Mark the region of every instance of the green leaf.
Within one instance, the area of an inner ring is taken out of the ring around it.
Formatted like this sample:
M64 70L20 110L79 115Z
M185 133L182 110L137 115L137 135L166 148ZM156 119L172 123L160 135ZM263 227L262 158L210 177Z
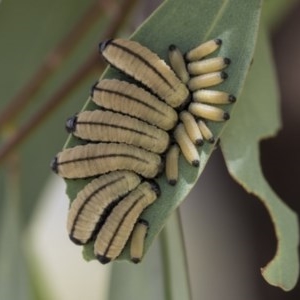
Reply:
M299 272L299 264L298 251L299 237L297 217L295 213L281 201L271 188L265 179L262 172L259 159L259 141L264 138L274 135L278 130L280 126L279 105L278 101L279 95L268 41L263 27L260 31L254 62L249 75L241 98L234 115L222 136L221 143L222 150L229 171L232 177L237 181L249 192L258 196L269 212L275 228L275 232L278 240L278 244L275 257L262 269L262 274L267 281L271 284L282 288L287 291L292 289L296 284Z
M239 97L253 56L261 8L261 0L253 0L245 2L233 0L212 0L208 2L204 0L169 0L164 3L139 29L132 37L155 52L162 58L167 60L167 52L169 44L175 44L184 52L208 40L215 38L222 38L223 44L217 55L231 58L232 63L228 69L229 79L224 83L220 85L215 89L225 90ZM199 149L201 165L198 169L190 166L181 156L180 161L180 176L176 187L169 186L164 175L157 179L160 186L162 193L158 200L143 213L142 217L148 221L150 225L149 233L145 243L146 252L155 237L162 229L167 219L174 210L185 198L196 182L203 170L215 146L206 143L203 147ZM73 200L87 182L86 180L67 180L69 198ZM217 137L225 124L210 123L209 125ZM112 77L127 78L115 70L109 69L103 77ZM85 259L94 259L91 243L85 247ZM65 147L73 147L81 142L71 136ZM89 100L83 109L96 109L95 105ZM126 250L122 257L128 258ZM231 111L232 107L228 106L226 110Z

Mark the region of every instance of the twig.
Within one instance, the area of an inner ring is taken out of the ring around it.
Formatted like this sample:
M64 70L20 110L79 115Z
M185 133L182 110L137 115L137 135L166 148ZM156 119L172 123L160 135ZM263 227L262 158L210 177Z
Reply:
M0 152L0 162L16 147L20 145L29 134L52 113L63 102L63 98L65 98L74 87L78 85L93 68L99 63L99 59L98 54L93 51L86 61L72 77L66 82L46 101L45 105L32 116L29 121L22 125L20 129L1 147ZM137 1L138 0L124 0L121 5L118 6L118 9L112 20L110 25L106 32L103 35L101 39L104 39L109 37L114 36L128 16Z
M108 11L107 2L106 0L96 0L88 9L81 18L71 30L45 58L36 72L24 87L22 87L18 93L13 97L7 106L0 114L0 127L16 118L24 109L27 106L44 83L60 66L65 59L76 46L81 39L96 21L97 21L104 11Z

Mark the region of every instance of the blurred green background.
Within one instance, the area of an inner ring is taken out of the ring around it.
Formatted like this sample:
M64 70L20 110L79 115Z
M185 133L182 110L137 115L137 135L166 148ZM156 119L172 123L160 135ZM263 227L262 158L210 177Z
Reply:
M65 221L68 203L63 182L50 173L49 163L56 152L60 150L67 137L64 127L65 119L80 109L87 98L90 87L99 76L103 66L99 58L69 91L56 108L47 110L22 144L1 161L0 176L0 300L37 299L105 299L105 290L100 284L106 285L110 268L94 262L88 263L82 260L80 248L73 246L68 240L65 229ZM257 199L246 194L228 175L220 151L216 151L197 185L181 208L192 290L195 299L286 299L300 299L300 284L291 293L285 293L265 283L258 270L272 257L276 245L271 222L266 211ZM4 113L6 107L37 71L54 47L84 18L90 25L80 26L73 45L61 62L56 55L48 60L48 68L56 68L48 79L43 81L40 90L30 98L30 105L21 109L20 114L0 128L1 150L5 147L7 141L34 119L37 112L44 107L51 96L60 89L66 90L68 81L96 53L98 42L121 20L120 24L114 32L116 36L127 36L159 5L161 1L104 1L44 1L19 1L11 0L0 2L0 38L1 94L0 113ZM300 39L299 30L300 1L265 0L263 19L269 26L282 99L282 111L283 127L278 136L261 144L261 158L264 171L273 188L290 207L300 212L298 183L300 176L299 140L300 90ZM150 260L157 254L155 245L145 259Z

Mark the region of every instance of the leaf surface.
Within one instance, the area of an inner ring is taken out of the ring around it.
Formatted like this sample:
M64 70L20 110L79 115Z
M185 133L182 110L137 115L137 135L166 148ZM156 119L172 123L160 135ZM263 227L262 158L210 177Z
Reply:
M232 63L228 69L229 79L215 88L230 92L238 97L243 86L253 55L261 8L261 0L253 0L245 2L233 0L212 0L208 2L203 0L170 0L163 3L137 31L131 38L150 48L162 58L167 60L168 45L175 44L184 52L210 39L219 38L223 39L223 44L217 55L231 58ZM206 143L199 151L201 164L200 168L191 167L181 156L180 161L180 176L176 187L169 186L164 175L157 179L160 186L162 193L157 201L143 213L142 217L149 222L150 228L146 242L146 251L155 237L161 230L169 216L174 210L181 203L192 188L203 170L213 150L214 146ZM86 184L88 180L67 180L67 193L71 199L75 199L76 195ZM124 79L127 77L110 68L100 78L120 78ZM209 125L217 138L225 124L210 123ZM92 243L85 247L84 256L88 259L94 259ZM66 147L73 147L81 142L71 136L67 142ZM89 99L84 108L89 110L98 108ZM230 112L233 106L228 106L224 108ZM121 258L128 257L126 250Z
M299 262L298 251L299 237L297 216L288 206L283 203L271 188L263 175L259 158L259 141L267 137L273 136L278 130L281 124L278 100L279 96L271 54L265 30L261 28L259 38L253 65L246 83L240 102L237 106L234 116L222 135L221 142L222 151L229 171L232 177L243 186L245 190L258 196L269 212L273 223L278 242L277 250L275 256L262 270L262 274L267 281L271 284L280 287L285 290L289 290L293 288L297 281L299 273Z

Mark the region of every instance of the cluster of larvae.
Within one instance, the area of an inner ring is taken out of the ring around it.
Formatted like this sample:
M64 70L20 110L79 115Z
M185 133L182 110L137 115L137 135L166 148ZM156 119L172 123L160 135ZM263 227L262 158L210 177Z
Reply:
M149 225L147 221L140 218L143 210L154 202L160 195L160 188L154 179L164 172L169 183L175 185L178 179L178 160L181 152L189 164L198 168L200 162L197 146L202 145L205 140L214 144L214 137L206 122L210 121L221 122L229 119L229 114L215 105L231 103L235 101L235 97L225 92L207 89L224 81L228 76L222 70L230 64L230 59L221 57L204 58L219 48L222 43L220 39L211 40L187 52L184 57L175 45L169 46L169 59L171 67L155 53L136 42L122 39L115 39L102 42L98 48L108 63L135 80L135 83L114 79L103 79L92 87L91 100L98 106L97 110L80 112L66 121L66 129L79 139L86 141L85 144L65 149L58 153L51 164L53 170L62 177L70 179L93 178L77 195L71 204L68 216L67 227L70 238L74 243L81 245L94 241L94 254L102 264L118 258L129 240L131 260L136 263L140 261L143 255L144 243Z

